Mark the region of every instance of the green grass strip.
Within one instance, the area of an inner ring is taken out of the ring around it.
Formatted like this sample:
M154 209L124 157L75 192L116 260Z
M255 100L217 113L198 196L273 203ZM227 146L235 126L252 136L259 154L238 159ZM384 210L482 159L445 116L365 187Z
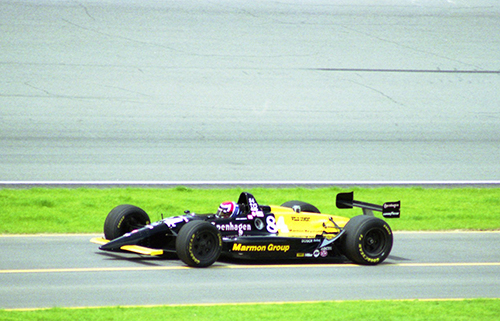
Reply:
M114 207L121 204L133 204L146 210L153 221L160 220L162 213L165 217L183 214L186 209L199 213L214 213L221 202L228 200L236 200L243 189L239 188L225 189L177 188L72 188L68 189L60 188L0 189L0 234L63 233L102 233L104 220L108 212ZM402 214L400 219L387 220L394 230L421 231L444 230L500 230L500 188L407 188L385 187L383 188L355 188L351 189L329 188L257 188L245 189L254 195L259 203L278 205L290 200L300 200L311 203L325 213L349 217L362 214L360 209L339 210L335 206L335 195L339 192L354 190L356 200L380 204L389 201L402 200Z
M14 311L0 310L0 320L21 320L25 321L34 320L137 320L175 320L179 321L208 320L214 321L221 320L227 321L280 320L328 321L335 320L420 320L424 321L441 320L496 320L500 314L500 299L467 299L465 300L419 300L345 301L302 303L254 304L197 305L181 306L139 307L120 307L76 309L72 308L57 308L29 311Z

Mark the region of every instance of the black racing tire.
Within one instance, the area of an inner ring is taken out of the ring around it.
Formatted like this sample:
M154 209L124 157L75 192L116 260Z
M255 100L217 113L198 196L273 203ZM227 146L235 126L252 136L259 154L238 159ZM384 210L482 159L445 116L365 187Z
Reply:
M393 242L393 234L388 224L381 219L371 216L362 216L353 217L346 225L344 235L341 242L341 248L343 253L347 258L355 263L365 265L374 265L383 262L388 256L392 248Z
M116 207L111 210L106 218L104 225L104 234L106 239L112 240L132 231L140 228L146 225L150 224L150 219L148 215L145 211L138 207L132 205L124 204Z
M284 203L280 206L285 207L292 208L297 205L300 206L301 210L301 211L306 212L316 213L320 213L320 211L318 208L311 204L305 202L293 200Z
M176 239L176 251L179 258L187 265L193 267L207 267L213 264L220 256L222 249L222 239L221 234L215 226L205 221L195 220L187 223L181 228Z

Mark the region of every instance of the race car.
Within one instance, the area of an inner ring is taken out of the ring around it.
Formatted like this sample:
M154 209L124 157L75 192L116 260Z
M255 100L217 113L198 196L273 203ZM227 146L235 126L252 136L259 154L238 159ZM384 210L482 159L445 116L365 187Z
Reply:
M127 251L145 255L159 256L173 254L190 267L209 267L221 257L261 260L341 258L345 257L356 264L373 265L383 262L389 256L393 243L393 234L388 224L383 220L374 216L373 211L381 212L385 218L400 218L400 201L377 205L354 200L352 192L336 194L336 206L341 209L358 207L363 209L363 215L349 218L321 213L314 205L300 201L288 201L280 206L266 205L259 205L254 196L247 192L242 192L237 202L222 202L215 214L196 214L186 210L183 215L165 218L152 224L148 215L142 208L131 205L120 205L110 211L104 222L104 238L94 238L90 241L99 245L101 250L118 252Z

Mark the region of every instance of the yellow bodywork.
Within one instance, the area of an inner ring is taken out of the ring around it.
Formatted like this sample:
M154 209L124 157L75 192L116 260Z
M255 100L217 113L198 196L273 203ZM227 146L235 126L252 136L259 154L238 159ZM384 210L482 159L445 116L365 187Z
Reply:
M109 240L103 238L97 237L93 238L92 239L91 237L90 242L96 244L103 245L109 242Z
M320 235L328 238L329 236L334 237L340 232L340 228L344 227L349 220L349 218L324 214L305 212L296 213L293 209L279 206L271 206L271 211L275 216L276 222L276 226L278 230L278 235L286 237L314 238Z

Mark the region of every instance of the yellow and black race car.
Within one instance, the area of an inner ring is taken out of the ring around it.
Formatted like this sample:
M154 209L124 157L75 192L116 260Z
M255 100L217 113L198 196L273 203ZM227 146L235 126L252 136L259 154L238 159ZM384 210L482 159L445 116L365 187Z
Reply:
M100 249L106 251L128 251L145 255L157 255L176 254L186 265L194 267L206 267L211 265L221 256L262 260L345 257L357 264L375 265L382 262L389 256L393 242L393 234L387 222L373 216L373 211L379 211L387 218L400 218L400 202L389 202L379 205L353 200L353 193L338 193L336 199L337 208L361 207L364 215L348 218L321 213L314 205L299 201L290 201L278 206L259 205L253 195L244 191L236 202L223 202L215 214L196 214L186 211L184 215L166 218L153 223L145 211L133 205L120 205L111 210L104 223L104 238L93 238L91 242L101 244Z

